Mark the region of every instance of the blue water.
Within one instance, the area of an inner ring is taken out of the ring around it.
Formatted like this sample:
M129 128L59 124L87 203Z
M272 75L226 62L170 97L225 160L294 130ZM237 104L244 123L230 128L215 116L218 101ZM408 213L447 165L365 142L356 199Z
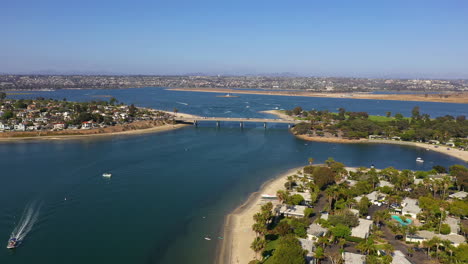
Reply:
M394 215L390 216L401 224L401 225L406 226L411 224L412 222L412 220L407 218L406 221L404 221L399 217L401 216Z
M373 115L385 115L388 110L394 114L398 112L406 116L411 116L411 111L414 106L419 106L421 113L427 113L434 117L448 115L467 115L468 107L463 104L455 104L443 103L376 100L337 98L325 98L278 96L273 96L242 94L237 97L226 98L216 97L217 93L169 91L162 88L137 88L139 89L73 90L59 90L52 92L27 92L33 94L10 96L14 98L33 98L40 96L48 98L61 99L65 98L75 101L84 101L106 99L94 96L101 95L110 95L128 104L134 103L136 105L171 111L176 108L181 112L205 116L232 117L258 117L273 116L258 113L258 111L277 109L291 109L297 106L301 106L305 109L328 110L336 113L338 108L343 107L349 111L366 111Z
M41 205L37 220L25 237L23 244L15 252L0 247L0 263L89 263L164 263L212 263L217 246L216 237L222 235L222 225L225 215L240 204L265 181L291 168L307 164L307 159L312 156L318 164L331 156L349 166L368 166L373 163L378 168L393 166L400 169L427 170L437 164L443 165L462 164L460 160L434 152L407 146L363 144L335 144L302 141L291 135L284 125L269 124L267 130L260 124L250 124L241 130L237 124L227 123L219 129L212 126L191 127L155 134L120 136L106 138L59 141L32 141L0 144L0 206L0 243L6 243L12 231L19 223L25 208L33 202ZM122 90L78 90L37 93L43 96L76 100L90 100L90 94L111 94L128 103L170 109L176 105L183 112L198 114L254 117L263 115L256 111L271 109L276 106L287 108L296 105L301 98L250 95L233 98L217 98L213 94L173 92L155 88ZM450 105L450 111L465 112L464 107ZM442 115L438 105L431 105L430 111ZM101 178L103 171L112 173L112 179ZM421 157L426 161L422 164L415 163L415 157ZM338 107L340 100L329 102ZM213 237L212 241L203 240L205 236Z

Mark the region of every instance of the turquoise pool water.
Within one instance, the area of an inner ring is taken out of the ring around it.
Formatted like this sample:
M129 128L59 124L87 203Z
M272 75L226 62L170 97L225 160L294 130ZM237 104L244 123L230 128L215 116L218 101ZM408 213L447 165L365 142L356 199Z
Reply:
M401 225L406 226L412 223L412 220L410 219L406 219L406 221L404 221L399 217L401 216L394 215L390 216L401 224Z

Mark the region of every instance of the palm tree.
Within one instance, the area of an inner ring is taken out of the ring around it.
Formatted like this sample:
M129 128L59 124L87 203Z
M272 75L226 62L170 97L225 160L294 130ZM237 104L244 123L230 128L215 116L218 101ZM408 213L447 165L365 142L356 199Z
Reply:
M266 246L266 242L265 239L259 238L261 237L256 237L254 241L252 242L250 247L254 250L256 254L256 258L257 258L257 254L262 251L265 247Z
M372 254L377 251L375 243L373 239L368 238L368 239L359 243L356 247L356 249L358 249L367 254L367 255Z

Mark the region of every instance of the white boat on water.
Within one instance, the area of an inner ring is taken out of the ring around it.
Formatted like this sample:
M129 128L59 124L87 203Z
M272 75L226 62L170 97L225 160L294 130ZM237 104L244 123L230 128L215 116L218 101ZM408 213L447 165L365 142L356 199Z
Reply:
M109 178L113 175L110 173L103 173L102 176L106 178Z
M421 162L422 163L425 161L421 158L419 156L416 160L416 162Z

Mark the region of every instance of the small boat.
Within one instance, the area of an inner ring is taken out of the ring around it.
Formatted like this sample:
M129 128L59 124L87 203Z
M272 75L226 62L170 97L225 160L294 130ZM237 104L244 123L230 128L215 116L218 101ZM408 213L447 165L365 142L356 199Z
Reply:
M210 241L211 239L212 238L206 237L203 239Z
M421 158L419 156L416 160L416 162L421 162L421 163L425 161Z
M110 173L103 173L102 176L108 178L109 178L113 175Z
M17 238L10 238L8 242L7 249L13 249L17 247L18 246L18 242Z

